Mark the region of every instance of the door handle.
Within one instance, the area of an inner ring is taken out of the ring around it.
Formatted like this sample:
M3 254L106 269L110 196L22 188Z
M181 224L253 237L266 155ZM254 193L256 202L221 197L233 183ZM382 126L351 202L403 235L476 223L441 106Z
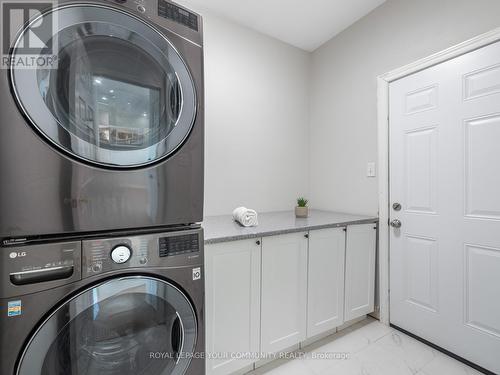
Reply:
M402 226L402 222L400 220L396 219L395 219L391 221L390 224L393 228L400 228Z
M184 341L184 327L181 319L177 312L177 316L174 321L171 330L171 345L174 350L176 358L176 363L178 363L181 358Z

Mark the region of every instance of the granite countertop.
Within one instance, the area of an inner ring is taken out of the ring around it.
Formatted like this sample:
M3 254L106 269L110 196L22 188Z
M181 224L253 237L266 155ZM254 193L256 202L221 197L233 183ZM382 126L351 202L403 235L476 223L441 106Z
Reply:
M211 216L205 217L202 225L204 229L205 244L209 244L275 235L302 231L305 230L337 227L355 224L373 223L378 221L378 217L355 215L351 214L327 211L311 209L308 218L296 218L293 211L270 212L266 213L259 213L258 217L259 225L255 227L244 227L235 222L231 215Z

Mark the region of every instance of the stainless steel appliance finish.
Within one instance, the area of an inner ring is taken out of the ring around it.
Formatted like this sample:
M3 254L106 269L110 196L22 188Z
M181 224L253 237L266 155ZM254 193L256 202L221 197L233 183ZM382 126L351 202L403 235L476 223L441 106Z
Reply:
M12 67L0 71L0 240L97 232L110 230L161 227L200 222L203 216L203 199L204 109L202 21L200 16L165 0L117 1L59 1L56 7L47 9L29 23L13 44L13 56L22 55L22 36L29 31L29 27L52 17L57 20L45 42L52 42L58 59L57 69Z
M85 239L54 243L1 247L0 260L0 349L2 356L0 371L1 375L93 375L97 374L116 375L163 375L176 374L201 375L205 373L203 353L205 344L204 329L203 233L199 227L188 230L121 237ZM126 258L115 259L113 252L118 252Z

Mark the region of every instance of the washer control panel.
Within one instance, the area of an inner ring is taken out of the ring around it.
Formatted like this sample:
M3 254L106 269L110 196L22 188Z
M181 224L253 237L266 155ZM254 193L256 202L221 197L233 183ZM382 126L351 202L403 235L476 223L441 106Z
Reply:
M54 242L24 243L0 247L0 299L37 292L73 283L89 277L100 275L108 272L119 271L147 272L159 268L193 267L193 279L199 276L199 270L203 265L203 228L191 228L176 231L130 236L100 238L81 240Z
M189 234L185 235L172 237L159 237L159 256L162 257L172 256L190 253L199 251L199 237L195 234Z
M131 257L131 251L129 247L125 245L117 245L111 252L111 259L117 264L121 264L127 262Z
M109 238L86 240L82 241L82 277L89 277L111 271L136 268L174 267L203 264L203 232L201 228L171 232L116 238Z

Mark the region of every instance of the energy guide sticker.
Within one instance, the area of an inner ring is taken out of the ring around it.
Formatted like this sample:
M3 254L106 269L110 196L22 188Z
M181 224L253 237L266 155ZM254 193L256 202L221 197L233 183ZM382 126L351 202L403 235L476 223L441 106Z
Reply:
M17 316L22 314L22 305L20 300L16 300L18 301L10 301L8 302L8 306L7 315L10 317Z

